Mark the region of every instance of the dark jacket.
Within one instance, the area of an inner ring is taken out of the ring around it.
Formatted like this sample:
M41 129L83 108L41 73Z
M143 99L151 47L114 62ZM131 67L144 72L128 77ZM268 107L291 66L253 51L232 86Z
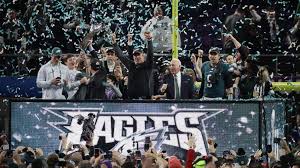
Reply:
M81 84L79 87L79 88L75 94L71 99L76 100L85 100L88 88L88 86L84 84ZM83 72L76 74L75 80L78 81L82 79L82 78L87 76L88 75Z
M240 98L243 99L249 99L253 98L253 93L254 87L257 82L257 79L255 75L254 74L250 75L252 74L244 74L246 75L242 75L239 83L238 86L240 90Z
M153 63L153 48L152 41L148 41L147 57L145 58L145 62L137 65L128 57L132 57L133 56L126 57L124 56L122 51L117 44L114 44L114 49L116 53L117 56L129 71L128 74L128 97L131 99L145 98L149 98L152 96L153 90L153 79L152 75Z
M183 99L192 99L193 97L193 82L190 76L186 75L181 73L181 81L180 94L180 98ZM167 100L168 99L174 99L175 97L174 79L173 75L167 75L165 78L165 79L164 83L168 85L166 91Z
M86 97L86 99L105 99L105 85L104 87L103 83L106 82L106 72L100 69L100 70L95 73L90 79L90 83L89 81Z
M123 79L118 81L117 80L116 85L120 90L122 94L122 98L124 99L128 99L128 90L127 85L123 84L125 83L125 80Z

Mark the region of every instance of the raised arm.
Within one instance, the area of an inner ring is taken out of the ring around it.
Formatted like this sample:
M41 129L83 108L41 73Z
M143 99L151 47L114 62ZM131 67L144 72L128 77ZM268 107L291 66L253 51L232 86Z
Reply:
M201 70L202 64L203 50L198 50L198 57L199 55L198 59L195 55L196 54L192 54L191 59L192 64L193 62L194 69L196 73L196 76L198 80L201 80L202 76L202 74Z
M128 48L127 53L128 51L128 58L132 60L133 60L133 35L132 34L128 34L128 40L127 44Z
M116 95L118 98L122 98L123 94L122 96L122 93L118 87L114 85L112 85L112 89L115 91Z
M112 42L114 49L116 53L116 55L124 65L125 65L128 70L130 66L133 62L133 61L129 59L130 58L124 56L122 51L118 45L117 44L116 39L116 35L114 32L112 35Z
M230 34L229 35L229 39L234 43L235 47L239 52L241 56L241 58L244 62L247 58L249 53L249 49L245 46L243 45Z
M254 5L250 5L249 8L250 13L252 16L252 20L258 22L260 22L262 18L257 12L255 9L255 6Z
M154 56L153 51L153 47L152 38L152 34L150 32L146 32L148 33L145 33L145 39L147 39L148 43L147 48L148 46L147 50L147 54L146 63L151 66L153 65L153 54Z

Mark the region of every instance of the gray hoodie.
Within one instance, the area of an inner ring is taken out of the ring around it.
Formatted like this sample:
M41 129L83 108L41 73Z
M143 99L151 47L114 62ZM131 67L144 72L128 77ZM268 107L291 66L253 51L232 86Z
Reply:
M39 71L37 77L36 84L37 82L37 87L42 88L42 99L64 99L66 98L62 95L62 91L64 86L64 80L68 81L67 80L68 69L67 66L63 65L64 64L58 63L57 65L53 65L50 60L49 62L42 66ZM55 85L51 84L51 80L58 77L62 78L61 79L61 83L59 85Z

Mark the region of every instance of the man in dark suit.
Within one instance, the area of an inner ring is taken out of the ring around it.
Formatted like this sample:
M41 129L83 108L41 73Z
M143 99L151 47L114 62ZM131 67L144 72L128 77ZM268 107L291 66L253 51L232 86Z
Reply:
M105 97L105 87L104 83L106 82L106 72L102 66L101 66L102 64L98 59L94 58L91 61L91 66L90 64L91 72L91 76L89 82L87 86L88 86L86 97L86 99L104 99Z
M166 93L166 98L169 99L192 99L193 97L193 81L190 76L181 73L181 63L179 59L172 59L170 65L170 74L165 77L164 83L161 89L161 92Z

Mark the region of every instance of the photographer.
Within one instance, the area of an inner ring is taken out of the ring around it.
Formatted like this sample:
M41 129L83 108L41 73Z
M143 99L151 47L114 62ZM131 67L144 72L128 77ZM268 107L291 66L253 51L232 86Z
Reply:
M227 89L232 87L232 78L231 73L227 70L229 69L228 65L227 65L220 61L220 52L218 48L211 48L209 51L209 59L210 61L203 63L202 67L201 68L202 73L202 77L200 93L200 97L207 98L225 98L226 96L225 94ZM230 91L226 93L228 94L232 94L232 90L230 93Z
M85 143L92 146L93 133L95 128L94 121L95 116L96 118L95 114L91 113L90 114L89 112L87 120L86 118L85 120L82 116L79 120L78 118L78 124L80 124L81 125L83 121L82 133L81 136L81 140L83 140L87 142Z
M51 59L50 61L41 67L38 73L36 83L37 83L37 87L42 88L42 99L65 99L65 95L64 97L62 93L63 92L63 88L66 84L66 78L68 71L68 69L65 65L61 64L60 60L62 55L62 52L60 48L56 47L55 46L52 50Z

